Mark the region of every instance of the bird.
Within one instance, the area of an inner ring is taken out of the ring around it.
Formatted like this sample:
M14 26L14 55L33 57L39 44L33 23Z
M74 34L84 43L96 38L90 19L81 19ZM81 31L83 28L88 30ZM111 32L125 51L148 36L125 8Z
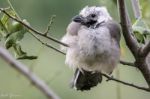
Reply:
M69 47L67 47L61 46L61 49L66 52L66 56L65 63L75 71L73 78L71 82L71 86L77 90L83 91L85 90L89 90L93 87L98 85L97 84L102 82L102 73L106 74L111 75L113 71L117 65L120 59L120 41L121 35L120 33L121 31L119 23L112 18L109 13L106 7L104 6L86 6L80 11L78 15L74 16L71 21L66 30L66 34L62 37L61 41L64 43L68 44Z

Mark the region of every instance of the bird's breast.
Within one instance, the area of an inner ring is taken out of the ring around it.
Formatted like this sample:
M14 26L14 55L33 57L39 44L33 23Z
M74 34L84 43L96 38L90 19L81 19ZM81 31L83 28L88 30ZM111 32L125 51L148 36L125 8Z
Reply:
M102 28L99 30L100 29L96 30L98 29L94 30L95 29L84 30L80 31L78 35L79 35L79 37L78 44L80 49L80 53L86 56L91 56L104 55L102 54L106 55L103 53L110 53L108 52L112 49L110 48L111 46L111 40L109 31L105 28Z

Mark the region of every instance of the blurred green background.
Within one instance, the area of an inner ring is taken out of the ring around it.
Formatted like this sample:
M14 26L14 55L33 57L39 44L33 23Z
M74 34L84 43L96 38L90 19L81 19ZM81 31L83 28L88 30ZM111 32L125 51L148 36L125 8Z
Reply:
M81 92L70 88L69 83L73 75L73 70L69 68L64 64L65 56L59 53L54 51L51 49L41 45L38 41L29 34L26 34L24 39L21 42L23 49L31 55L37 55L39 59L35 60L20 60L25 64L35 73L49 85L62 99L150 99L150 93L130 87L122 85L112 81L108 82L104 79L102 83L88 91ZM65 30L72 17L76 15L84 6L89 5L96 5L107 6L108 9L113 18L118 21L118 16L117 12L118 12L116 5L112 1L114 0L10 0L17 12L21 17L23 19L27 19L34 28L41 31L44 31L51 15L55 14L56 18L52 27L49 34L54 37L60 39L65 34ZM42 93L29 83L29 81L25 78L18 72L5 63L4 61L0 60L0 99L47 99ZM113 73L114 76L120 79L124 80L128 82L132 82L141 86L147 86L146 82L138 69L131 67L119 65L118 66ZM133 61L132 55L130 53L127 49L125 45L123 38L121 42L122 54L121 59L129 61ZM150 16L150 8L145 8L144 16L148 23L150 24L149 20ZM0 0L0 7L8 7L6 0ZM133 20L133 15L130 6L130 0L126 0L132 18ZM141 0L142 5L148 6L150 0ZM60 46L50 41L46 41L49 43L54 45L59 48ZM11 96L13 97L8 97Z

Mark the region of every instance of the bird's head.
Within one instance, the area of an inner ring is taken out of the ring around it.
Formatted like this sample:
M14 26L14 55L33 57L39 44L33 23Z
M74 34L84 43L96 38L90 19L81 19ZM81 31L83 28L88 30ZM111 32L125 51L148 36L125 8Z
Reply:
M89 27L94 26L98 24L100 24L104 22L108 22L107 21L112 19L107 10L106 7L99 7L95 6L89 7L87 6L81 10L79 14L80 15L75 16L73 19L74 22L81 23L81 24L86 26Z

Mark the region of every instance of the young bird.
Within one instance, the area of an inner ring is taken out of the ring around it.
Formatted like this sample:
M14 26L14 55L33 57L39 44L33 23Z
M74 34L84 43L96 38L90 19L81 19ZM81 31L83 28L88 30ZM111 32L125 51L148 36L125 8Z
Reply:
M79 14L73 18L71 23L68 25L67 32L64 36L61 41L69 45L69 47L68 48L64 47L61 48L66 51L66 59L65 63L76 70L74 76L72 83L72 86L78 90L88 90L92 87L95 86L102 81L102 77L101 73L111 74L119 61L120 55L120 48L119 44L120 40L120 28L119 24L114 21L113 20L105 7L100 7L94 6L90 7L86 6L88 7L83 8Z

